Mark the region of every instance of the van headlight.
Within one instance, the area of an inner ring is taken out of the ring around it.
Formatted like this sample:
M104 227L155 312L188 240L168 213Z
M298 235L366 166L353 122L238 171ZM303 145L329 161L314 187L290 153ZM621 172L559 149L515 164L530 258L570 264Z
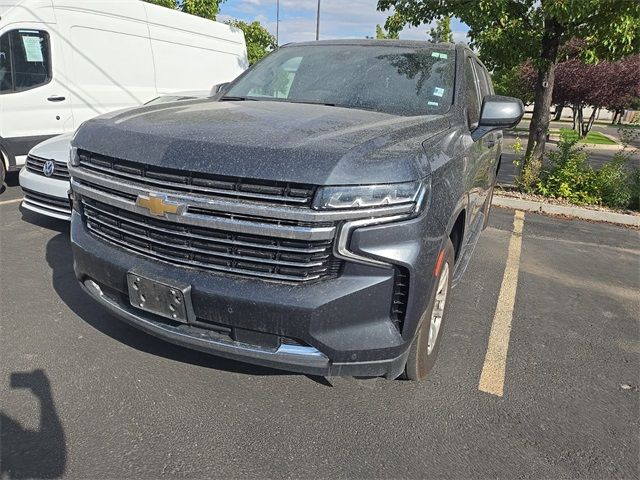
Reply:
M428 190L428 182L417 181L401 183L354 186L332 186L319 188L314 198L313 208L318 210L379 208L404 204L415 204L415 211L419 211Z

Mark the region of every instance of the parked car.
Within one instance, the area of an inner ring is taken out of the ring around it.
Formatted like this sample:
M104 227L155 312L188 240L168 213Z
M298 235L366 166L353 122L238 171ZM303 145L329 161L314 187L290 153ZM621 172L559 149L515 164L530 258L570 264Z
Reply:
M70 167L73 201L71 235L76 277L89 295L120 319L170 342L233 359L310 374L425 378L433 365L440 346L453 286L461 278L490 211L492 192L500 162L502 129L514 127L524 114L521 100L494 95L488 71L467 46L424 42L347 40L291 44L277 50L220 91L216 101L197 100L175 105L147 107L89 120L74 137Z
M71 206L69 198L69 175L67 166L70 156L72 134L64 134L45 141L34 147L29 153L25 164L20 171L19 182L23 192L22 208L47 216L69 221L71 217ZM207 96L209 92L199 91L160 96L145 105L162 104L193 99Z
M212 84L231 81L248 66L244 36L240 29L137 0L0 0L0 184L7 170L18 170L32 147L53 136L74 131L82 122L102 113L140 105L159 95L189 90L205 90Z

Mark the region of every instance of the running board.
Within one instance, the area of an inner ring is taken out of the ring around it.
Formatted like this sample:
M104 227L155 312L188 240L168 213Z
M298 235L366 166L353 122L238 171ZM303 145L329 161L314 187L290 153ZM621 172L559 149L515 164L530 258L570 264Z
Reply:
M462 255L459 257L455 267L453 280L452 281L452 286L454 287L458 284L465 272L470 261L480 235L484 221L484 212L480 211L466 243L464 245L462 249Z

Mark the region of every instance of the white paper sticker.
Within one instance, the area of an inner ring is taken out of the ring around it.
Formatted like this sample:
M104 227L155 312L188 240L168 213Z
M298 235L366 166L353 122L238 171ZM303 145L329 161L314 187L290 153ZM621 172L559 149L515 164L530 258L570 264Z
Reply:
M432 52L431 56L434 57L438 58L447 59L448 57L449 56L445 53L436 52Z
M439 97L443 97L445 91L444 88L436 87L434 90L433 95Z
M439 106L439 103L431 101L428 101L428 106Z
M27 62L44 62L43 55L41 45L41 41L40 37L28 36L22 36L22 39L25 51L26 57Z

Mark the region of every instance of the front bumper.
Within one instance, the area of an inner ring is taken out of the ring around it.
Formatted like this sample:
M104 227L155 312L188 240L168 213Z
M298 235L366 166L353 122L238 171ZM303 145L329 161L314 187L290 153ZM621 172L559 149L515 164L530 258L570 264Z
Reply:
M433 266L441 243L439 235L429 235L425 216L399 223L362 228L352 233L351 250L359 254L388 260L409 272L410 284L406 313L400 329L390 315L397 269L347 262L340 277L301 285L267 281L182 267L144 257L94 237L84 226L80 214L73 212L71 234L76 276L87 292L115 315L133 326L173 343L220 356L265 366L316 375L384 376L395 378L401 373L431 286ZM127 273L133 268L141 275L166 282L191 285L191 299L197 322L188 325L173 323L131 306L128 298ZM265 347L239 338L238 331L275 336L283 340L276 347ZM221 333L207 325L227 328L231 333ZM283 339L296 341L295 346Z
M71 217L71 205L69 199L69 193L70 185L69 181L51 178L36 174L28 171L26 167L22 167L19 174L19 181L24 193L24 199L22 203L23 208L46 216L63 220L69 221Z

